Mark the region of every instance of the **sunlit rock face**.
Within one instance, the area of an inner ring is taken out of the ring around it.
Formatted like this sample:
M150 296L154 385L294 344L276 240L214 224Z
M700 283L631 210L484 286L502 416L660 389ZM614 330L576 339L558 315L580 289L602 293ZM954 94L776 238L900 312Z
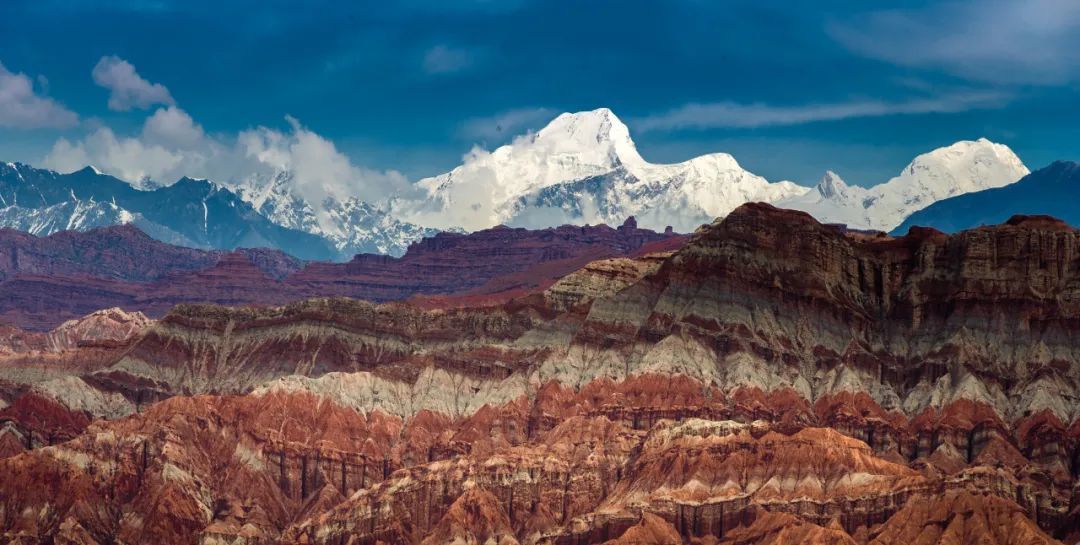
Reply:
M685 246L594 261L531 294L484 304L375 303L323 298L258 309L190 304L108 341L3 356L7 374L0 396L0 492L0 541L17 543L503 543L536 544L649 543L890 544L933 543L1074 543L1080 534L1078 498L1080 344L1080 231L1046 218L1024 218L952 235L921 229L899 239L824 226L805 214L753 203L697 231Z

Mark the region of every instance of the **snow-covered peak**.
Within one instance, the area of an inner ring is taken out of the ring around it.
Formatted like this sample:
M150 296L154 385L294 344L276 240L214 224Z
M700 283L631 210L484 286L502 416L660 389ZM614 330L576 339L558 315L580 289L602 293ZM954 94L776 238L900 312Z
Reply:
M496 197L519 194L525 191L546 187L555 183L603 174L621 165L638 166L644 163L631 140L628 128L609 109L602 108L593 111L561 114L539 131L519 137L509 144L500 147L491 152L475 149L466 156L463 164L448 173L419 181L418 185L432 193L449 185L466 185L479 178L483 178L484 191L494 191ZM489 222L483 219L484 227Z
M981 138L974 141L960 141L918 156L896 177L883 184L888 193L903 195L903 201L913 204L923 203L920 209L938 200L965 193L1007 185L1030 173L1028 169L1009 147Z
M840 176L829 169L824 175L815 188L821 196L825 198L831 198L844 196L848 193L849 187Z
M684 165L689 169L701 172L732 171L746 172L732 155L725 153L712 153L704 155L695 157L683 163L668 165L652 165L657 167L669 168L680 165Z
M327 239L344 258L360 253L374 252L395 255L402 255L410 244L426 236L432 236L438 231L399 221L381 208L356 197L350 197L339 200L328 196L319 202L310 201L298 189L295 174L289 170L280 170L271 174L256 175L232 185L233 190L261 214L277 225L310 233Z
M717 152L674 164L652 164L642 159L625 124L607 107L590 111L561 114L537 132L521 136L491 152L475 149L464 158L463 164L445 174L421 180L416 184L425 194L420 199L394 201L394 212L414 223L439 228L481 229L503 224L543 227L570 222L619 224L627 215L637 215L645 226L662 228L668 225L691 230L726 213L749 200L773 200L803 193L807 189L787 182L774 184L743 169L731 155Z
M586 161L598 165L614 166L620 164L635 166L644 162L638 153L629 133L628 127L608 108L600 108L595 110L575 113L563 113L529 138L529 144L542 147L549 151L586 156L596 156L594 161Z
M972 141L962 141L919 155L897 176L884 183L868 188L847 185L830 171L818 185L816 191L778 202L778 206L806 211L821 221L831 223L844 223L853 228L891 231L910 215L940 200L962 194L999 187L1013 183L1029 173L1028 169L1008 146L982 138Z

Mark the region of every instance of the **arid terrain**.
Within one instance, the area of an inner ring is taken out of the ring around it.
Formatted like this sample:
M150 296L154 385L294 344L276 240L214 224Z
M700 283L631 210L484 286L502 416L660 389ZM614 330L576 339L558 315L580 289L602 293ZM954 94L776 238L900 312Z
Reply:
M899 238L822 225L804 213L749 203L677 243L640 238L586 263L564 248L555 267L526 283L513 276L549 258L460 279L456 289L387 304L328 297L257 307L181 304L155 320L129 308L99 311L42 333L7 327L0 337L0 536L3 543L377 544L828 544L917 545L943 543L1009 544L1080 543L1080 231L1050 217L1016 216L1004 224L949 234L918 228ZM555 251L550 241L500 256L506 262ZM403 260L444 239L438 237L413 248ZM402 289L388 280L381 285L398 300ZM387 272L387 276L424 280L409 272ZM282 277L295 284L308 268Z

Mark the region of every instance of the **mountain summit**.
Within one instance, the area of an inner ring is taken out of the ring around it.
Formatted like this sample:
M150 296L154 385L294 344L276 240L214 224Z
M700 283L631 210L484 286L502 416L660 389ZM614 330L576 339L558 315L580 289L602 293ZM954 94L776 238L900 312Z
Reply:
M1028 169L1007 146L981 138L975 141L961 141L918 156L897 176L887 182L871 187L848 186L834 173L828 171L814 191L777 202L778 206L806 211L823 222L842 223L854 228L890 231L903 222L910 215L938 201L960 195L1004 186L1013 183L1029 173Z
M843 223L855 228L890 231L913 213L945 198L1010 184L1029 172L1009 147L983 139L959 142L916 157L899 175L884 183L869 188L848 184L833 172L827 172L814 191L787 181L771 182L742 168L732 155L717 152L674 164L649 164L638 151L625 124L608 108L591 111L561 114L539 131L521 136L491 152L474 148L461 165L447 173L418 181L421 198L395 201L391 210L399 219L427 227L475 230L503 224L535 228L570 223L606 223L614 226L630 215L636 216L643 227L659 230L669 226L685 233L726 214L745 202L760 201L809 212L822 222Z
M1074 200L1080 189L1080 162L1058 161L1024 177L1013 184L978 192L965 194L942 200L912 215L893 231L896 235L906 233L912 226L925 226L948 232L1005 222L1015 215L1051 215L1072 225L1080 225L1080 213Z
M607 223L615 226L633 214L645 228L662 229L669 225L680 231L690 231L725 214L746 201L774 201L808 191L790 182L772 183L743 169L729 154L711 154L674 164L651 164L640 156L625 124L610 109L603 108L591 111L561 114L539 131L519 137L493 151L473 150L459 167L447 173L417 182L425 194L418 201L398 201L394 211L407 221L436 228L460 227L472 230L504 224L538 227L568 223Z

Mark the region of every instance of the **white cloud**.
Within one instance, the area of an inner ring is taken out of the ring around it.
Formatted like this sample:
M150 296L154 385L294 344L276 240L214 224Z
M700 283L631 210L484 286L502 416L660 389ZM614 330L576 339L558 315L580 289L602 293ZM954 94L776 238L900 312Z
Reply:
M206 142L206 136L201 126L194 122L190 115L175 105L164 108L159 108L145 121L143 129L143 139L152 143L184 149L195 149Z
M472 52L465 49L447 46L448 45L440 44L429 49L425 54L422 63L424 71L430 74L447 74L461 71L469 67L473 64L474 56Z
M380 201L409 188L409 184L403 175L395 171L380 172L357 166L330 141L305 127L295 118L287 117L291 130L287 132L261 127L240 133L237 139L237 145L245 157L274 170L287 170L293 172L295 188L310 202L322 202L327 196L339 200L356 196L368 202Z
M1080 3L1075 0L964 0L934 4L920 9L878 11L829 25L828 30L832 36L850 49L865 56L909 67L939 70L964 78L1007 85L1018 84L1056 85L1080 80Z
M956 93L930 98L921 98L903 101L859 100L839 103L792 106L779 106L762 103L744 104L730 102L708 103L704 104L690 103L667 112L638 119L634 125L640 131L659 130L725 128L749 128L791 125L865 117L878 117L894 115L959 112L968 110L999 107L1010 99L1006 93L990 91L973 91Z
M120 111L128 111L135 108L145 109L158 104L171 105L175 103L167 88L161 84L151 83L140 76L132 64L116 56L103 56L91 72L95 84L110 90L108 106L111 110Z
M65 128L78 124L78 116L53 99L35 93L31 79L24 74L10 72L0 62L0 127L21 128ZM44 88L46 80L39 78L39 86Z
M170 183L184 176L207 178L226 185L242 183L252 179L269 179L284 169L292 173L294 186L303 197L314 203L320 203L329 196L340 201L353 196L373 203L412 188L404 176L394 171L381 172L357 166L330 141L288 117L289 130L284 131L260 126L234 135L210 135L183 110L174 105L158 109L146 119L140 132L129 136L118 135L108 127L97 128L79 140L59 139L42 162L45 167L64 172L71 172L91 164L103 171L133 183L148 179L163 183Z
M96 130L81 140L72 142L64 138L59 139L44 160L44 166L62 172L74 171L91 164L120 178L133 182L146 178L157 179L178 168L185 158L180 154L157 145L150 145L137 138L125 137L117 137L110 128L104 127Z
M488 142L492 143L510 139L522 132L545 124L554 117L555 111L549 108L539 107L532 108L521 108L509 110L487 117L474 117L463 122L458 132L459 136L471 140Z

